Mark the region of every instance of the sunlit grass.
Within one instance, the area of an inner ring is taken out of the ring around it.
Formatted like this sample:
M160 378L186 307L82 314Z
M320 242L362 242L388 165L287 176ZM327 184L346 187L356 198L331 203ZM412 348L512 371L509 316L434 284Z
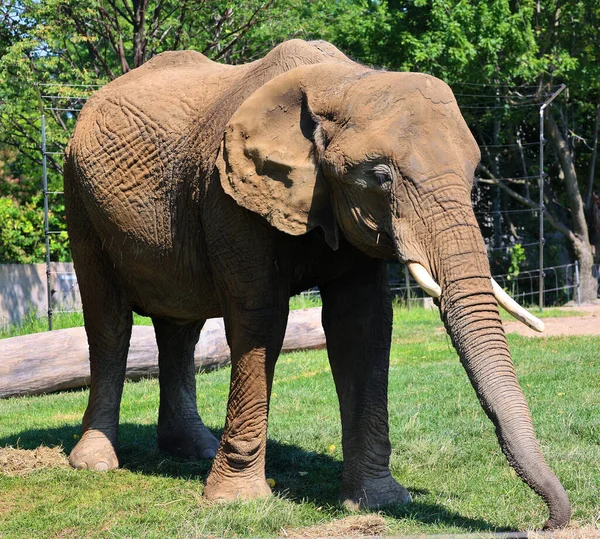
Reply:
M40 316L34 313L30 313L22 319L19 323L0 327L0 339L29 334L42 332L48 330L48 320L47 316ZM52 320L53 324L53 329L62 329L74 327L79 327L84 325L83 313L79 312L75 312L63 313L59 312L53 314ZM319 294L315 292L299 294L290 298L290 309L293 310L321 306L321 299ZM149 317L141 316L135 313L133 316L135 325L151 325L152 321Z
M282 355L276 370L271 407L266 475L274 480L276 497L269 500L221 505L208 503L201 495L210 462L183 462L156 451L155 428L158 404L158 381L146 380L125 385L121 415L120 452L122 470L103 474L75 471L61 467L39 470L23 477L0 476L0 537L110 537L281 536L284 530L327 523L350 515L336 504L341 472L341 432L337 400L325 350ZM414 502L406 507L391 507L381 512L389 534L456 533L538 528L546 519L546 508L539 498L520 482L501 454L492 427L482 411L435 311L395 309L390 376L390 434L394 450L391 465L394 476L412 492ZM598 508L600 447L600 363L597 357L600 337L531 339L509 335L517 371L530 405L545 456L567 488L573 503L574 519L582 525L593 525L600 516ZM14 398L0 401L0 448L9 445L30 449L43 445L61 445L67 454L77 441L88 392L83 390L36 397ZM223 424L229 384L230 368L197 376L198 405L206 424L218 435Z
M48 330L48 317L29 314L17 324L0 327L0 339L4 338L41 332ZM438 309L425 310L418 306L407 307L404 303L395 302L395 307L397 311L405 312L405 317L408 321L415 320L419 323L428 320L439 320ZM83 326L83 314L78 312L70 313L54 313L53 318L53 329L62 329ZM319 293L303 293L290 298L290 309L294 310L321 306L322 302ZM586 313L574 309L546 308L541 311L536 307L532 307L528 310L539 318L584 316ZM134 313L134 325L151 325L151 319ZM504 320L513 320L512 316L501 309L501 315Z

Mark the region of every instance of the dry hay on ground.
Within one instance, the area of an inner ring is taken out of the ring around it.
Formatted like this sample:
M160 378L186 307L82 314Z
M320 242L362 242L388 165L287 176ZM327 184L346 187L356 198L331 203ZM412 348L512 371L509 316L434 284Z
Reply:
M343 537L347 538L369 536L380 536L385 534L387 527L386 521L381 515L375 514L352 516L321 525L299 528L285 530L283 537L312 539L321 538L328 538Z
M331 539L336 538L343 539L373 536L385 536L387 525L385 520L381 515L375 514L352 516L321 525L309 527L282 530L282 537L310 539L324 538ZM412 535L390 536L390 539L395 537L406 539L478 539L515 538L520 537L530 539L600 539L600 529L590 525L582 527L576 522L572 522L567 529L550 531L508 532L495 533L491 532L457 534L427 535Z
M528 535L528 539L600 539L600 529L590 525L582 527L578 527L578 524L572 522L567 529L561 530L542 532L530 532Z
M61 447L48 447L43 445L33 450L29 450L9 447L0 448L0 474L11 476L21 476L26 475L36 470L42 469L62 467L69 467L68 460Z

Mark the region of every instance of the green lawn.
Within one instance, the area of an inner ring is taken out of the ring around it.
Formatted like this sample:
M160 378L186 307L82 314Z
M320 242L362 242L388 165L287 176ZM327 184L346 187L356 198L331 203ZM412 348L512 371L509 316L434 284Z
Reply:
M0 339L22 335L47 331L48 327L48 321L46 317L38 317L34 313L23 318L19 324L4 327L0 327ZM62 313L54 313L53 320L53 329L60 329L83 326L83 314L78 312ZM540 312L538 308L532 306L529 310L538 318L559 317L568 317L579 316L584 314L576 310L569 309L547 308ZM319 296L309 295L298 295L290 298L290 309L299 309L315 307L321 305L321 301ZM151 325L151 319L149 318L134 314L134 325ZM505 320L515 320L512 316L500 308L501 317ZM414 310L421 311L421 307L413 307Z
M48 330L48 321L47 317L38 317L34 312L22 319L19 324L11 325L4 327L0 327L0 339L12 337L27 334L42 332ZM74 312L64 313L58 312L53 315L53 329L62 329L81 326L84 324L83 314L79 312ZM290 298L290 309L300 309L313 307L322 305L319 295L306 295L302 294ZM151 325L151 318L134 314L134 325Z
M120 457L123 469L107 473L76 471L57 465L19 476L0 475L0 537L117 537L278 536L306 526L322 525L351 515L336 505L341 469L340 422L333 382L324 350L283 355L278 363L272 397L267 465L267 476L275 480L274 498L248 503L210 504L201 497L210 462L185 462L157 453L154 434L158 404L158 386L155 379L126 384L122 405ZM515 475L501 454L491 424L483 414L447 336L441 331L437 312L396 310L390 382L390 429L393 445L392 472L412 493L414 502L406 507L392 507L378 513L391 534L486 532L539 527L546 519L546 507ZM600 489L600 362L598 356L600 337L531 339L508 336L519 376L528 399L545 456L569 492L573 506L573 518L581 527L598 525ZM60 445L67 454L76 442L88 392L84 390L37 397L0 400L0 448L8 445L28 449ZM197 376L198 404L206 424L218 435L223 424L230 371L226 368Z

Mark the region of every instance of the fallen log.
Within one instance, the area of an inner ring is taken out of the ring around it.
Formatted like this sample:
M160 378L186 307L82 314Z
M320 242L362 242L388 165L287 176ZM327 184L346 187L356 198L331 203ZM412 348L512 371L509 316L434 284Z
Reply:
M34 334L0 340L0 398L46 393L88 386L90 381L89 358L87 339L83 327L74 328ZM321 324L321 308L314 308L291 311L283 345L282 352L298 350L324 348L325 338ZM155 340L154 329L150 326L134 326L128 355L126 377L133 380L158 376L158 352ZM230 360L230 352L226 341L223 320L219 318L206 321L195 351L195 363L197 371L208 371L227 364Z

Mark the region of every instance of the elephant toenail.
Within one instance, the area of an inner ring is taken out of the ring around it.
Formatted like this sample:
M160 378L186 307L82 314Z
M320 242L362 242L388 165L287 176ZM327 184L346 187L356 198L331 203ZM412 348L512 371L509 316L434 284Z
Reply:
M216 451L214 449L208 448L204 450L202 454L202 457L206 459L214 459L216 455Z
M105 462L101 462L103 461L99 462L95 465L95 470L98 471L107 471L109 468L108 464Z

